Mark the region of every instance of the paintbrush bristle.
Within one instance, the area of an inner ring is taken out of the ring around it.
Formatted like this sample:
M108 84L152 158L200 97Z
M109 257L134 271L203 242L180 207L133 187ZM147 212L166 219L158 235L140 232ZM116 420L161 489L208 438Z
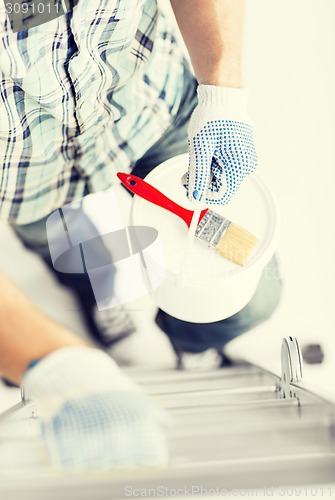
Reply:
M216 247L216 251L222 256L235 263L241 265L245 265L253 248L255 247L258 241L256 237L242 227L235 224L231 223L224 233Z

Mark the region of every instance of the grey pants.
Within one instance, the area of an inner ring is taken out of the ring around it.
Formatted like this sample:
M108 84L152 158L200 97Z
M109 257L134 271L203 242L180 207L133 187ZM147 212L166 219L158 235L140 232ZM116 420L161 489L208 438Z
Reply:
M249 330L269 318L278 305L280 299L282 286L276 259L273 258L263 272L256 293L249 303L238 313L227 319L213 323L203 324L182 321L171 316L161 310L157 313L156 322L168 336L177 352L200 352L212 347L220 349L228 342L237 336ZM185 69L184 84L184 92L179 111L173 123L161 138L141 159L134 163L132 172L138 176L143 177L158 165L167 159L183 153L187 152L187 130L189 119L197 103L196 89L197 84L193 76ZM80 303L92 332L99 340L99 332L93 321L91 312L95 305L95 299L88 276L84 274L64 274L54 270L49 254L46 231L46 218L28 225L13 226L14 230L26 247L38 253L56 275L59 281L72 289Z

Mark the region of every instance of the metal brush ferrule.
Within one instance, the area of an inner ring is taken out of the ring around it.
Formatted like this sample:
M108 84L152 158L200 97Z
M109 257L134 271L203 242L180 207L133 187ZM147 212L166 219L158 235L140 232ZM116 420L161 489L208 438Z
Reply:
M196 230L195 235L198 239L206 243L211 247L215 248L221 239L224 233L227 229L231 222L227 219L209 209L198 225Z

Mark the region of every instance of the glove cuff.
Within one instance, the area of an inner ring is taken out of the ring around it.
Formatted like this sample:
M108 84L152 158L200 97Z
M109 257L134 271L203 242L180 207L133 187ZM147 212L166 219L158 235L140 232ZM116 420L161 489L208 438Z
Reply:
M111 390L116 391L140 391L140 388L127 377L123 373L109 356L104 352L94 348L77 346L58 349L45 357L35 366L26 371L22 383L27 397L36 400L44 417L51 417L67 399L79 398L94 393L99 393Z
M234 88L211 85L200 84L197 90L199 107L206 107L206 114L210 113L212 109L216 117L216 118L221 117L228 120L241 121L245 123L251 123L247 110L247 108L249 93L246 88Z

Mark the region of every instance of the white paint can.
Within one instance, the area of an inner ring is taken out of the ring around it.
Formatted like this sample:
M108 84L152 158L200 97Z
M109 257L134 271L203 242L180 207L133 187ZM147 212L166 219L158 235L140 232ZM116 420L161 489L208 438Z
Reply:
M186 224L175 215L135 195L132 206L131 223L135 225L144 225L156 228L164 250L165 260L165 268L158 262L149 259L146 263L150 273L164 276L160 286L152 291L152 295L158 307L174 317L186 321L201 323L218 321L229 317L241 310L252 298L263 270L275 252L279 234L279 219L277 206L266 184L258 175L252 174L242 184L237 194L227 206L210 205L210 208L254 234L259 241L246 265L242 267L223 258L201 241L196 240L181 284L178 278L185 247L188 231ZM188 166L188 155L180 155L166 161L153 170L145 179L151 184L177 203L194 211L194 205L186 199L185 190L180 181Z

